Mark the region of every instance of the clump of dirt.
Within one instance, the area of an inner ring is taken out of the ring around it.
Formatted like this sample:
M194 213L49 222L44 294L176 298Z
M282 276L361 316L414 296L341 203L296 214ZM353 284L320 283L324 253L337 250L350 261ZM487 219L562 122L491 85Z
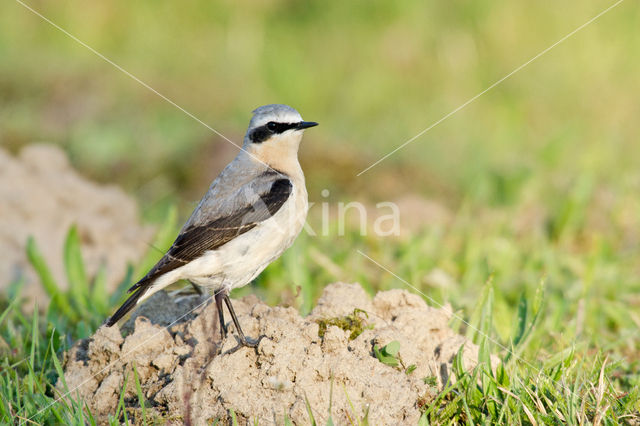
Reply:
M63 290L68 286L62 259L64 241L69 228L72 224L76 225L81 238L82 250L88 273L93 275L103 263L107 269L107 288L113 290L121 279L128 263L137 261L148 248L146 243L152 235L152 228L141 225L136 202L119 188L90 181L78 174L69 163L64 151L54 145L35 144L25 147L16 158L0 147L0 244L0 250L3 254L3 259L0 263L0 289L4 289L10 282L23 279L25 283L24 296L37 301L40 306L46 305L46 296L27 260L25 249L28 236L34 237L57 282Z
M221 343L215 304L204 302L192 319L165 327L154 324L153 312L158 312L163 322L168 303L176 314L194 303L176 302L164 296L151 301L146 311L150 318L138 316L132 333L123 338L118 327L102 327L89 339L79 342L66 354L64 380L72 398L82 398L100 423L115 413L125 381L124 399L130 421L143 422L133 371L135 366L144 396L147 420L160 416L170 423L202 424L219 418L227 423L232 409L241 423L257 419L262 423L282 423L286 415L295 424L310 424L307 401L317 422L324 425L330 413L335 424L345 424L366 417L374 424L416 423L420 416L420 407L435 394L434 381L440 386L447 381L453 358L462 346L465 367L470 368L476 366L477 348L448 327L449 315L447 311L430 307L418 296L403 290L380 291L372 300L358 284L335 283L328 286L310 316L301 317L295 308L270 307L251 296L233 302L246 335L261 337L257 349L240 347L233 334ZM400 355L405 365L416 364L413 371L392 367L379 361L372 350L375 345L383 346L394 340L400 343ZM65 386L59 380L58 389L65 393Z

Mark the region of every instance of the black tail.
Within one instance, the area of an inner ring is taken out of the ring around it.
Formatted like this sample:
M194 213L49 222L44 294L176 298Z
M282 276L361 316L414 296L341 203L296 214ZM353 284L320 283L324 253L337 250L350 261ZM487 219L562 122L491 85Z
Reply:
M106 320L105 325L109 327L113 326L117 322L123 317L132 309L134 308L138 301L148 289L146 285L138 288L123 304L111 317Z

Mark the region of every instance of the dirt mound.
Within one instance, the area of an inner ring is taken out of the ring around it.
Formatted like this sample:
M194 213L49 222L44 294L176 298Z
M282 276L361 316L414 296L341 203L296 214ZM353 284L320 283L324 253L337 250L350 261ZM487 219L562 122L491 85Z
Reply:
M147 243L153 230L140 224L136 202L117 187L97 184L81 176L71 167L64 152L54 145L36 144L25 147L16 158L0 147L0 244L3 259L0 263L0 290L6 287L9 283L22 277L26 285L23 295L37 300L40 306L45 305L45 294L26 258L25 249L28 236L33 235L56 280L65 289L67 285L62 259L64 240L71 224L76 224L81 238L83 255L89 275L93 275L102 263L107 267L107 287L112 290L122 278L128 262L135 262L148 248Z
M465 367L474 367L478 348L448 328L449 315L446 311L429 307L420 297L403 290L380 292L372 300L358 284L335 283L327 287L317 306L309 316L302 318L294 308L270 307L250 296L233 302L246 335L262 337L256 349L240 347L232 335L220 344L215 304L206 304L193 319L164 328L141 316L136 318L133 333L123 338L118 327L99 329L92 338L76 343L67 355L65 362L65 379L72 396L83 398L101 423L115 413L124 381L128 377L124 398L130 419L142 423L133 371L135 365L145 399L147 420L156 416L175 423L205 424L207 420L222 419L226 423L233 409L240 421L282 424L286 415L296 424L308 424L310 420L306 404L307 400L317 422L324 425L330 411L335 424L344 424L366 415L373 424L416 423L420 415L420 406L431 399L436 389L428 383L435 382L440 386L447 380L453 357L464 344ZM416 365L413 371L384 364L374 356L374 345L383 346L394 340L400 343L400 356L405 366ZM194 305L183 301L177 303L164 295L148 303L155 303L157 312L166 312L169 307L178 314L180 304Z

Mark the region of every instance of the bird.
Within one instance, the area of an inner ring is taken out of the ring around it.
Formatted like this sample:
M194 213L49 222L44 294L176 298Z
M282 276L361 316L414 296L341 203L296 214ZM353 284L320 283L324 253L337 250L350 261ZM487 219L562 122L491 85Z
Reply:
M254 110L240 152L222 171L212 183L164 256L149 270L147 274L129 289L130 296L114 314L104 322L110 328L136 306L161 289L180 280L186 280L213 292L218 313L222 341L227 337L228 329L225 323L222 302L226 304L235 326L241 345L251 347L257 346L258 340L247 338L243 333L229 297L230 291L248 284L293 244L304 225L309 205L304 175L298 160L298 150L305 129L317 126L318 122L304 121L298 111L287 105L270 103Z

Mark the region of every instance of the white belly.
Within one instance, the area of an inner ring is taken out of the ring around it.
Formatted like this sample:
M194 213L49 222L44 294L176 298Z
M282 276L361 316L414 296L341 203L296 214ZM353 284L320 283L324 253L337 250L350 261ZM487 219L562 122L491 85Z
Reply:
M304 225L308 208L306 189L295 188L291 196L276 213L273 217L260 223L256 227L232 240L218 249L208 252L200 258L180 268L181 279L187 279L199 285L207 287L215 291L223 287L231 289L243 286L249 283L273 261L279 257L286 249L290 247Z

